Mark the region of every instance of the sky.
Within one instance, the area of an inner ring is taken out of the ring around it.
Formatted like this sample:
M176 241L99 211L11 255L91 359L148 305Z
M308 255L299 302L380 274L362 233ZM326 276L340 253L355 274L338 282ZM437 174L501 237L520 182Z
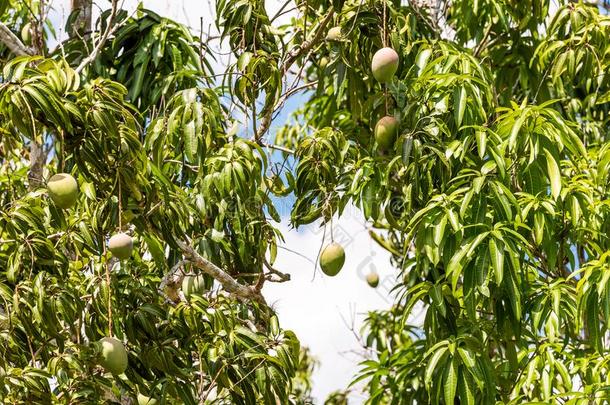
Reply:
M346 250L346 264L336 277L327 277L315 268L315 261L324 239L324 230L317 224L294 229L289 226L290 202L284 199L278 210L282 216L282 221L278 226L286 239L279 251L274 267L281 271L290 273L292 278L289 282L279 284L267 283L263 291L266 298L278 313L282 326L295 332L303 345L309 347L312 355L320 362L313 376L313 395L317 404L322 404L329 393L346 388L356 373L364 354L359 335L366 313L371 310L388 309L393 301L389 291L394 286L396 270L389 263L390 255L378 246L368 235L369 228L359 210L352 206L347 208L341 218L336 218L333 223L335 241L340 241ZM190 0L152 0L143 2L146 8L199 30L202 17L205 31L210 30L211 35L217 34L214 27L215 11L212 1ZM54 0L50 18L56 27L61 28L57 34L61 37L66 18L69 14L69 0ZM271 133L286 122L291 113L302 100L300 95L289 101L271 126ZM373 269L380 275L380 284L376 290L367 286L364 276ZM350 393L350 404L359 404L364 402L366 395L356 392ZM266 0L267 12L273 15L280 5L278 0ZM110 1L96 1L98 11L93 14L96 19L100 9L108 9ZM133 0L125 0L123 8L133 10L138 2ZM218 69L229 63L228 56L224 56L218 63ZM290 14L279 20L279 24L290 22ZM216 42L216 49L226 51L226 47Z
M323 229L318 226L309 226L293 230L284 222L280 227L285 237L285 246L296 252L280 249L275 267L291 274L292 280L287 283L266 285L263 291L268 300L279 314L283 327L295 331L304 346L308 346L320 364L313 377L314 394L319 404L332 391L347 387L357 371L357 365L363 358L363 349L358 336L366 312L375 309L387 309L391 304L389 291L395 284L394 271L389 264L389 254L377 247L368 234L367 225L361 222L361 213L353 207L337 221L333 222L335 241L340 241L346 252L346 264L336 277L328 277L315 268L315 261L323 239ZM363 277L373 269L380 274L380 284L375 290L367 285ZM354 392L349 403L362 403L365 397Z

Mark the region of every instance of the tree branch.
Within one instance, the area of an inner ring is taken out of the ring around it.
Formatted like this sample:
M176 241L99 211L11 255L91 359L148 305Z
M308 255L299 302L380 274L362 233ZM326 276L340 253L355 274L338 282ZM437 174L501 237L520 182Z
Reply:
M489 24L485 30L484 35L482 39L479 44L475 47L474 54L473 52L474 57L478 57L480 53L483 49L488 43L488 38L490 34L492 26L492 24Z
M189 245L182 241L176 241L186 259L205 273L221 283L221 284L226 291L240 298L255 301L261 304L267 305L265 300L261 293L253 288L239 283L233 277L217 266L203 257L198 253Z
M281 106L289 97L300 91L313 87L317 85L319 81L317 80L315 81L309 82L297 87L294 87L285 92L281 97L279 102L276 104Z
M162 279L159 285L158 292L165 297L166 301L174 304L180 301L177 291L182 280L184 276L184 271L183 266L189 261L185 260L181 260L173 266L170 270Z
M278 276L278 280L273 280L269 277L269 281L277 282L279 283L286 282L291 280L291 275L287 273L280 272L280 271L272 267L272 265L265 260L264 259L265 268L266 266L269 271L268 275L274 274L274 275Z
M46 160L46 155L44 152L42 145L37 142L36 139L32 139L30 147L30 168L28 173L29 189L34 190L43 185L43 181L42 174L43 172L44 164Z
M296 153L295 150L279 145L271 144L267 144L261 140L258 142L260 146L271 149L277 150L293 155Z
M326 16L320 23L312 38L309 40L304 41L301 45L297 47L288 53L288 56L282 67L282 72L285 73L300 56L306 53L316 45L322 38L326 32L326 27L332 19L334 15L334 8L331 6Z
M10 50L12 52L17 56L32 55L34 54L34 50L32 48L28 48L5 24L0 22L0 42L4 43Z
M296 47L288 53L287 57L281 67L282 74L285 74L296 61L300 57L311 50L323 37L326 31L326 27L332 19L334 15L334 8L331 6L325 18L320 23L312 38L303 42L302 44ZM255 142L260 143L263 136L267 131L271 124L273 115L275 108L268 110L265 115L261 118L260 125L255 135Z
M108 24L101 38L93 50L79 65L75 70L76 73L80 73L83 69L97 57L100 51L106 42L109 36L117 29L119 25L113 25L114 19L116 17L118 9L118 0L112 0L112 4L111 13L108 20Z

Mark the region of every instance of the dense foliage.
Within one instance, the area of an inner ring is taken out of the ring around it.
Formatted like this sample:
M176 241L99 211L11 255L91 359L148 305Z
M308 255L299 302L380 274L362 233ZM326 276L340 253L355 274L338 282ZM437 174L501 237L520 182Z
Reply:
M68 36L52 49L47 46L55 31L46 18L49 4L42 0L18 2L0 0L0 59L4 62L0 84L0 300L0 397L4 402L59 403L131 402L139 393L169 403L308 403L312 362L292 332L282 329L260 291L266 282L289 280L289 275L273 267L281 236L273 224L280 220L274 204L289 194L296 198L290 219L296 227L321 220L325 227L352 202L375 229L370 236L390 252L401 281L394 289L392 309L370 314L363 332L369 354L353 383L364 384L370 403L603 403L610 391L607 339L610 320L609 198L610 146L607 141L610 94L610 19L589 3L545 0L412 1L384 0L286 1L273 16L263 0L216 1L217 27L234 61L220 70L206 35L141 8L131 15L113 1L90 31L81 17L89 1L81 0L68 20ZM114 336L126 346L129 364L124 374L112 375L100 365L100 338ZM72 173L80 188L77 204L64 210L52 201L47 181L54 173ZM370 72L373 55L381 47L392 47L401 59L394 79L380 85ZM292 122L275 133L269 130L283 104L309 89ZM108 238L122 231L132 236L136 246L129 260L118 260L108 250ZM384 115L399 119L398 137L375 141L374 128ZM201 275L205 290L180 291L184 276ZM344 403L346 394L337 392L328 403Z
M287 143L298 144L299 163L293 221L307 224L325 211L340 212L350 200L360 205L366 218L382 231L372 236L391 253L404 281L394 289L396 300L392 310L370 314L364 333L373 357L363 363L357 381L365 381L371 403L600 403L609 397L610 379L607 339L610 317L610 273L608 267L609 184L610 150L607 142L610 83L607 76L610 20L593 5L566 2L557 8L550 1L453 1L443 14L416 2L404 7L398 2L344 2L334 22L342 28L343 39L320 48L305 71L308 79L318 81L316 92L300 113L304 128L313 128L306 137L288 127L282 134ZM374 52L386 44L397 50L402 59L395 80L384 89L372 77L369 64ZM389 151L372 142L370 131L386 113L400 118L400 136ZM310 160L334 163L313 166Z
M222 91L210 86L206 48L183 26L142 8L134 15L113 9L103 14L91 35L72 35L54 50L32 47L32 55L16 55L5 48L0 90L1 141L0 148L0 327L3 343L0 349L0 398L7 403L73 403L130 402L138 393L170 403L226 402L241 403L306 402L310 391L308 379L311 363L292 332L282 330L260 292L265 281L279 277L271 271L278 236L267 215L279 220L271 203L268 181L269 161L259 145L231 134L227 106L221 102ZM73 174L81 191L74 207L63 210L51 201L43 185L52 175L63 172ZM114 336L126 345L129 365L125 373L114 377L100 367L100 347L94 343L106 336ZM23 23L35 27L40 16L30 14L30 9L47 11L47 4L33 1L28 5L5 7L3 20L18 34ZM123 230L135 239L135 250L129 259L119 261L107 251L108 238ZM183 276L199 272L209 290L187 297L179 291ZM220 272L217 285L211 275Z

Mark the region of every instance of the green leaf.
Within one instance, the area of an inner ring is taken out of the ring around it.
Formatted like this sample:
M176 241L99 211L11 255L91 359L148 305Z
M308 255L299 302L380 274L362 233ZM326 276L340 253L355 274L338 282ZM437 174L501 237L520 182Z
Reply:
M482 160L485 156L486 152L487 139L487 135L485 131L478 130L475 132L475 136L477 144L478 155Z
M521 112L521 114L515 122L512 127L510 134L509 141L508 145L510 150L514 150L514 149L516 145L518 135L527 117L527 115L525 112Z
M440 313L444 318L446 315L446 310L445 301L442 292L442 285L433 285L429 292L430 296L431 297L435 307Z
M460 86L455 89L454 94L454 117L456 124L457 128L460 128L463 120L465 110L467 94L464 86Z
M553 156L549 151L545 149L545 152L547 164L547 169L550 182L551 189L551 193L554 199L557 199L559 196L562 188L561 177L560 171L558 165Z
M510 276L504 278L504 282L509 296L509 300L516 320L519 321L521 318L521 294L517 286L515 276L512 271L508 273Z
M498 241L497 243L495 238L491 237L489 240L489 250L492 266L494 270L496 284L500 286L503 278L504 258L503 242Z
M192 120L187 122L184 126L184 133L185 153L187 160L191 163L196 163L198 159L196 159L198 148L198 138L195 132L195 121Z
M455 359L454 359L447 363L449 363L445 370L444 377L444 399L446 404L453 404L457 388L458 376L458 371Z
M425 377L424 382L425 380L426 387L430 387L432 381L432 377L437 368L438 363L447 355L447 346L442 347L435 351L427 365L425 371Z
M474 405L475 403L474 387L473 386L472 378L469 374L465 372L461 372L459 375L458 388L459 392L460 403L466 405Z
M545 221L545 217L544 213L540 211L536 211L534 214L534 238L537 245L541 245L543 241L544 233Z

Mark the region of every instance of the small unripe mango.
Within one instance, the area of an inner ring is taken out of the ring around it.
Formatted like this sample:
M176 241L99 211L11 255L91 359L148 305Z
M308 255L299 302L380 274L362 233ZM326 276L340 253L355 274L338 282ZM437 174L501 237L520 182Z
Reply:
M99 342L101 349L101 354L100 365L109 372L116 375L124 373L127 368L128 362L128 356L123 343L117 339L112 337L104 337Z
M133 250L133 239L128 235L124 233L118 233L111 237L108 243L108 247L111 252L113 256L120 260L125 260L130 258Z
M31 33L31 23L29 22L25 24L24 24L21 30L21 38L24 44L27 45L31 45L32 38Z
M398 131L399 124L397 119L391 116L385 116L378 121L375 128L375 139L381 149L390 149L394 144Z
M375 288L378 286L379 282L379 275L375 272L373 271L366 275L366 280L369 286L373 288Z
M183 278L182 285L182 291L186 299L189 300L192 294L203 295L205 291L205 281L203 275L188 275Z
M378 82L383 83L390 82L398 69L399 63L399 56L392 48L386 47L377 51L374 55L372 61L372 71L373 75Z
M336 26L331 28L330 28L328 32L327 33L326 40L329 41L340 41L342 38L342 33L341 28L340 26Z
M320 69L325 69L327 66L329 62L328 58L326 57L322 57L319 62L319 65Z
M74 177L69 174L63 173L53 175L48 181L47 186L48 194L56 206L60 208L65 209L72 207L75 203L78 197L78 184Z
M323 272L327 275L331 277L337 275L342 268L345 262L345 252L342 246L338 243L333 242L325 247L322 252L320 256L320 266Z

